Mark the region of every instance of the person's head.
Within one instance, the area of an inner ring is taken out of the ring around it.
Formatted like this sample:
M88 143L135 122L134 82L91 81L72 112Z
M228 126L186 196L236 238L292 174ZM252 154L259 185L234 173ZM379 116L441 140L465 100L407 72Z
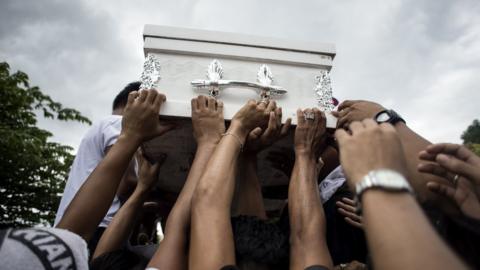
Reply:
M141 83L142 82L136 81L132 82L127 85L118 93L113 102L112 110L112 114L122 115L123 114L123 110L127 103L128 97L130 93L130 92L137 91L139 90Z

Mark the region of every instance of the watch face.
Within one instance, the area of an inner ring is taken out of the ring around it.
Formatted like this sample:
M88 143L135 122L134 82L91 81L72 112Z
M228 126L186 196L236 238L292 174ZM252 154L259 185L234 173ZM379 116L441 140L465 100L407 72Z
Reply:
M390 116L387 112L383 112L377 116L376 121L380 123L387 122L390 120Z

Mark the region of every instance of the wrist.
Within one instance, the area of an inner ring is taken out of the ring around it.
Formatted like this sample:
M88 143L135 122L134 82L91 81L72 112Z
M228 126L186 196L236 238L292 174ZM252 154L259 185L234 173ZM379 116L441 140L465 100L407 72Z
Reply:
M398 208L399 211L394 211L397 213L406 209L412 208L408 207L404 204L415 204L415 199L412 193L405 192L395 193L380 189L370 189L366 190L362 196L361 209L356 210L359 211L365 216L378 210L370 211L373 209L381 206L382 210L391 206Z
M299 152L295 151L295 160L298 161L313 163L317 163L315 162L317 161L315 155L310 151L303 151Z
M201 142L200 141L197 143L197 147L196 152L199 153L210 153L215 150L216 146L218 145L219 141L215 142L211 141L207 141Z
M238 136L241 140L243 144L244 144L249 131L249 130L246 129L240 121L235 121L233 119L227 131L228 133L232 133Z
M308 159L316 161L315 160L315 156L314 152L310 149L305 148L299 149L300 148L295 148L295 155L296 159L299 158L304 159Z
M144 200L145 200L148 195L150 191L150 188L147 187L139 183L138 183L136 188L133 194L131 195L138 199L143 201Z
M132 145L137 146L136 148L138 148L143 141L140 135L133 133L128 132L124 131L126 132L121 132L118 138L117 142L119 141L123 141L127 142Z
M134 137L127 134L122 133L118 136L117 140L114 145L121 146L121 148L128 152L132 152L132 155L140 146L142 142L139 138Z
M403 175L396 171L388 169L376 169L378 170L373 170L363 177L362 177L360 181L356 183L354 188L355 192L355 197L358 202L358 209L361 209L361 204L363 195L368 192L372 190L380 190L384 192L393 193L406 193L413 194L413 190L407 180Z
M221 135L219 134L218 138L211 138L197 139L197 148L213 148L218 144L221 139Z

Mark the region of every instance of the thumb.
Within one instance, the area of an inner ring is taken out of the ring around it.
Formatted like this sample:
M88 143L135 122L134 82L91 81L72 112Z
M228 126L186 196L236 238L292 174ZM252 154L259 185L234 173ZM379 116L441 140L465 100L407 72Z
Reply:
M259 138L262 133L262 128L258 127L254 129L249 133L248 139L250 140L254 140Z

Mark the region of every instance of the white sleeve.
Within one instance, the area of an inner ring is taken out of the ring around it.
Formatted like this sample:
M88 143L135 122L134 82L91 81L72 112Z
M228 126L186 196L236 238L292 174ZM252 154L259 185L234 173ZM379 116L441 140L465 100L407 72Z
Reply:
M102 130L103 140L103 149L105 149L110 146L114 144L116 142L121 131L121 117L119 120L113 121L104 127L103 132Z

